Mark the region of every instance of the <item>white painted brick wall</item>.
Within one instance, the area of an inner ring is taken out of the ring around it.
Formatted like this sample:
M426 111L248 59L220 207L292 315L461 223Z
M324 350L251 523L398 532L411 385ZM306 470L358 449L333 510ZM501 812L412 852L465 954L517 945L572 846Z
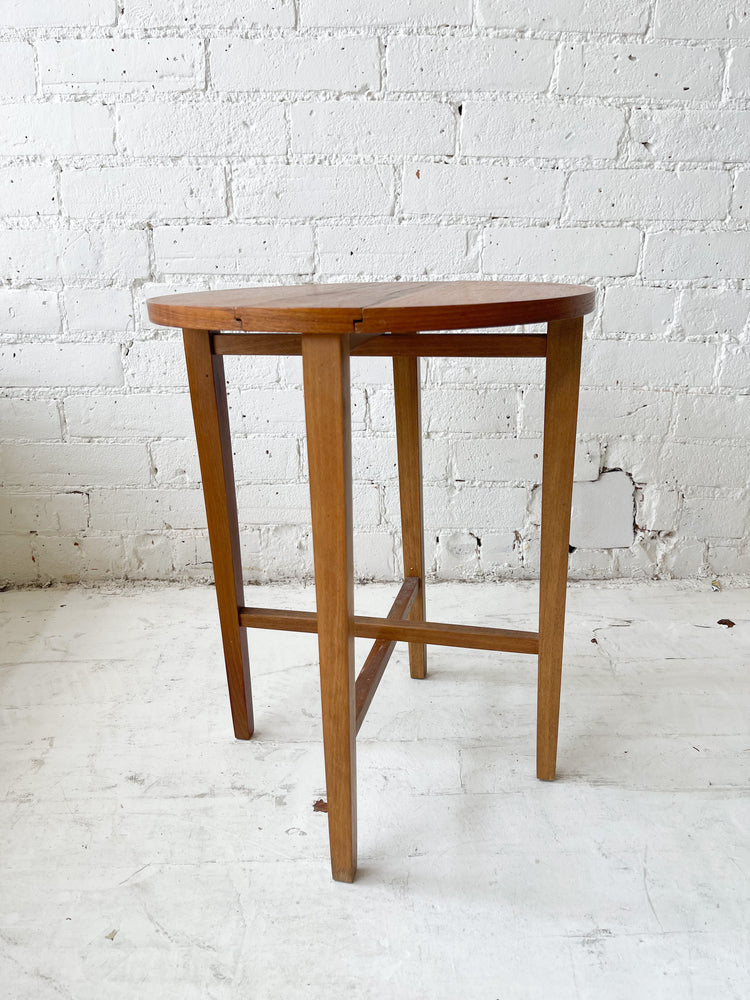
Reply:
M442 36L408 36L389 41L387 52L388 87L395 92L462 92L485 91L493 93L541 93L547 89L552 74L555 44L546 40L491 38L446 38Z
M721 97L722 65L719 49L698 47L677 48L676 46L636 43L625 45L602 43L563 46L559 74L559 89L562 94L593 97L615 97L675 99L717 100Z
M329 218L359 216L392 216L395 203L395 174L392 166L381 164L277 164L271 176L265 164L245 163L233 168L232 178L235 212L239 218L262 217L281 219Z
M37 42L37 52L41 85L45 93L67 93L88 94L111 91L126 92L145 90L150 92L195 90L203 75L203 47L200 42L189 39L158 38L143 40L134 39L58 40Z
M145 219L177 219L186 217L215 218L226 216L226 191L224 170L220 167L175 165L154 167L150 166L104 167L63 170L61 177L61 193L71 218L87 219L94 215L106 218L131 218L136 214Z
M0 43L0 94L5 98L21 97L34 94L36 89L36 79L34 61L34 48L26 42L13 42L9 41Z
M209 51L213 84L217 90L225 92L304 91L331 91L361 93L378 90L380 85L380 48L377 38L283 38L266 39L225 39L211 41Z
M360 0L268 0L0 0L0 584L107 578L204 579L211 573L181 344L177 332L151 326L142 303L151 295L245 284L356 279L487 278L589 281L598 287L598 309L587 322L580 410L571 573L587 576L660 576L750 572L745 539L750 531L750 286L750 12L732 0ZM448 578L533 577L538 571L544 368L539 360L432 359L422 362L427 563L432 573ZM310 575L312 566L300 358L227 359L245 573L253 581ZM361 579L399 575L400 546L392 383L387 359L352 363L355 567Z

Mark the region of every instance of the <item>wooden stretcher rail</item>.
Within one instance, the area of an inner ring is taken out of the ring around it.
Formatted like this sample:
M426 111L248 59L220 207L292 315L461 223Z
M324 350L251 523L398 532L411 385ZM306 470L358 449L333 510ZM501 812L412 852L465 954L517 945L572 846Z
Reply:
M529 654L537 654L539 645L538 632L427 622L390 621L384 618L353 616L353 632L356 637L428 644ZM244 627L317 633L317 616L315 612L307 612L243 607L239 609L239 624Z
M351 356L484 357L546 357L546 334L463 334L387 334L374 336L352 348ZM214 333L212 340L214 353L218 355L301 355L302 336L295 334Z
M355 691L356 717L356 733L360 729L378 686L396 645L395 640L380 639L375 641L356 680ZM418 577L409 577L404 582L387 616L387 620L400 621L408 616L419 590L420 582Z

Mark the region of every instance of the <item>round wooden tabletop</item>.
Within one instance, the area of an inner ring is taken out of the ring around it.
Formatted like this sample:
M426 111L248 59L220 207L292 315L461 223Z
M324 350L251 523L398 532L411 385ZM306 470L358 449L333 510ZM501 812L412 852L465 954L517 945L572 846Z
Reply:
M595 292L592 287L563 284L481 281L312 284L232 289L164 296L147 300L150 320L159 325L196 329L306 333L398 333L422 331L471 329L529 324L579 317L593 311Z

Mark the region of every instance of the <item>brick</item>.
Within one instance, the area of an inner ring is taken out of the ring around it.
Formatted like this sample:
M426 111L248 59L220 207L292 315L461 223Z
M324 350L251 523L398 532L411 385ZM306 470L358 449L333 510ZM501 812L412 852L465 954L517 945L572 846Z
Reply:
M0 288L0 334L10 334L16 336L20 334L54 334L59 332L60 322L60 313L56 292L31 288Z
M128 566L127 578L134 580L168 580L182 577L185 568L195 567L196 539L194 533L168 532L161 530L157 532L144 532L126 536L123 543L124 549L123 564ZM207 566L200 578L209 580L214 577Z
M311 229L307 227L283 227L263 225L251 226L244 225L214 226L187 225L180 227L162 227L154 230L154 247L158 270L165 274L180 273L283 275L281 274L310 274L313 267L313 242Z
M146 89L150 92L181 91L202 88L204 79L202 43L198 40L170 38L146 39L107 38L43 41L36 42L42 88L49 93L92 93Z
M750 351L743 347L727 346L723 350L720 362L717 382L720 387L734 388L746 393L750 384Z
M680 396L676 402L676 420L674 433L676 438L688 441L692 439L735 439L746 440L750 437L750 396L721 396L713 394L709 396Z
M480 565L483 572L504 575L503 571L515 565L519 559L516 549L516 538L515 533L509 532L497 533L483 532L479 549Z
M648 0L568 0L563 4L551 5L545 0L478 0L477 21L480 26L505 28L517 31L539 30L548 31L578 31L630 33L642 33L648 24L649 6Z
M541 479L543 450L541 436L542 420L538 419L540 438L484 437L479 448L476 440L466 441L456 440L454 448L453 469L455 473L455 481L510 482L539 483ZM574 476L576 481L592 481L598 479L601 463L600 447L594 442L578 442L576 446Z
M126 352L124 360L126 383L131 389L142 389L187 388L187 376L184 353L181 338L167 341L146 340L133 342ZM278 367L276 358L259 356L254 358L225 358L227 384L233 387L275 385L278 381Z
M0 531L43 531L47 532L60 531L66 532L83 530L88 525L88 497L82 492L47 494L30 493L26 492L13 494L6 492L0 498Z
M677 481L670 481L670 477L663 474L661 463L661 442L649 437L624 437L614 435L606 441L605 461L608 468L625 470L630 474L637 485L650 484L669 485L671 489L680 486Z
M114 152L114 128L109 108L100 104L67 103L6 105L0 107L0 132L3 136L3 155L49 155L54 157L72 155L105 154Z
M228 27L243 29L259 26L280 27L293 27L295 22L294 0L203 0L129 0L119 21L120 26L148 28L171 27L181 28L185 25L198 25Z
M395 406L392 388L378 389L370 389L367 393L370 425L375 433L395 434ZM383 383L388 387L388 382Z
M312 544L309 532L293 527L280 526L262 529L260 533L260 547L257 555L253 554L246 560L243 556L243 572L260 580L274 579L279 580L312 581L313 571Z
M206 516L202 490L193 488L172 490L156 489L96 489L91 491L89 502L90 508L90 528L99 531L125 531L201 529L206 527Z
M748 515L747 501L742 498L685 498L680 521L680 533L685 536L703 538L744 538L746 534L745 527Z
M486 386L507 385L511 386L535 384L544 384L544 361L540 358L500 358L484 359L462 358L437 358L429 360L429 384L440 386L451 384L462 385L470 384L479 392Z
M602 465L602 454L598 442L589 441L585 442L578 441L575 448L574 465L574 478L575 482L595 481L599 476Z
M636 108L632 111L629 125L630 155L635 159L650 161L742 162L750 158L750 111L741 111L706 109L697 110Z
M353 485L353 521L355 531L366 529L371 530L381 525L380 495L381 488L379 483L361 482Z
M707 386L712 384L717 348L709 344L655 341L614 341L598 340L587 344L582 367L581 380L583 384L605 386L639 386L646 387L679 385L690 386Z
M668 392L643 391L583 388L580 395L578 427L578 433L605 436L644 436L656 438L666 434L671 416L672 394Z
M686 0L677 5L668 0L657 0L653 29L654 35L658 37L691 39L696 38L750 38L750 12L741 4L737 4L736 0Z
M386 437L375 437L371 435L354 436L352 443L352 475L354 480L360 483L370 483L375 484L395 480L397 476L397 466L396 443L394 438ZM305 462L304 474L308 475L307 456ZM423 472L424 478L432 478Z
M473 577L479 570L480 544L478 537L470 532L456 531L440 531L436 555L437 563L437 575L439 579L463 579Z
M667 442L661 450L656 469L651 477L654 481L673 482L683 487L693 486L743 488L747 487L747 447L734 447L722 445L697 443L693 440L689 443L675 443Z
M750 575L750 551L745 545L738 549L737 544L724 545L709 543L708 550L708 563L711 575L739 575L746 576Z
M14 279L23 281L34 280L54 280L58 277L60 248L63 238L61 233L46 230L7 230L0 230L0 266L5 274Z
M55 174L51 166L45 165L31 165L26 164L0 168L0 215L7 217L58 215L58 209Z
M736 99L747 99L750 95L750 47L734 48L730 53L727 83L729 96Z
M471 390L449 389L425 390L422 395L422 415L424 432L428 434L440 433L507 434L515 432L517 420L517 404L515 390L510 390L479 393Z
M118 110L117 121L118 139L125 153L137 156L240 156L285 153L287 144L284 110L281 104L233 103L208 101L197 104L173 103L123 104Z
M401 579L396 567L395 550L395 540L393 534L382 532L359 532L354 547L354 569L357 579L361 581L378 580L390 580Z
M647 234L643 266L643 277L663 280L668 279L718 279L744 278L750 269L750 242L745 232L705 232L664 232Z
M271 389L246 389L229 395L230 421L233 431L239 434L254 434L283 435L290 434L303 435L305 428L304 399L301 389L290 389L278 387ZM364 400L360 391L359 396L359 419L353 413L353 427L364 429Z
M63 299L68 329L72 332L117 331L121 333L132 330L134 326L134 312L132 302L132 295L129 289L110 287L101 289L67 287L63 292Z
M433 102L377 101L340 101L328 103L299 103L291 106L291 143L293 152L384 156L417 153L423 155L433 155L453 152L455 128L454 112L445 104Z
M675 293L668 289L639 286L613 286L606 289L602 316L602 330L603 334L632 333L642 336L664 333L673 325L675 316Z
M663 564L664 572L675 579L692 579L704 577L708 574L706 562L706 544L703 540L694 542L690 540L678 540L672 549L665 554Z
M0 42L0 95L5 98L21 97L36 94L36 81L34 61L34 52L32 46L25 42ZM0 8L0 19L2 16L2 8Z
M484 274L513 275L531 274L536 275L588 277L593 276L625 276L635 274L639 256L640 232L634 229L572 228L530 228L522 230L509 228L487 230L482 266Z
M405 225L361 226L345 228L318 227L318 240L320 269L325 275L374 275L381 277L463 274L477 271L478 251L471 230L461 226L449 226Z
M425 522L427 529L457 528L467 531L476 531L486 527L496 531L504 529L516 530L522 526L526 518L528 492L525 488L496 486L482 487L465 486L446 492L444 487L427 485L424 489Z
M680 512L680 491L650 485L646 485L636 490L636 524L640 529L653 532L672 532L677 530Z
M487 482L524 483L530 484L539 482L541 478L542 454L542 445L540 439L492 438L484 438L479 449L474 442L456 442L454 466L456 479Z
M0 28L89 26L94 25L107 26L116 24L116 0L66 0L62 4L30 3L26 0L0 0Z
M667 433L671 415L672 393L666 392L623 390L610 388L600 389L583 386L580 392L578 424L578 434L605 438L627 436L657 438ZM541 433L543 426L543 392L532 390L525 393L521 417L522 434ZM583 350L588 351L588 344Z
M109 396L72 396L65 399L64 406L67 430L70 437L97 438L143 438L192 437L193 425L189 396L185 394L152 395L140 394Z
M687 336L699 336L703 338L717 335L738 338L742 337L750 316L750 294L731 290L709 289L691 289L683 291L680 302L678 317L680 326Z
M134 341L126 351L124 361L124 368L127 385L134 389L187 387L187 376L183 347L180 339L170 341Z
M219 91L319 91L358 92L377 91L380 86L380 56L378 40L373 38L310 38L286 36L282 38L252 39L220 39L212 41L209 49L212 85Z
M443 36L408 36L392 38L387 45L387 89L391 91L420 92L425 91L474 91L540 93L548 88L552 73L555 42L535 39L476 38L451 38Z
M616 156L617 145L625 126L624 112L620 108L562 105L550 101L525 103L495 101L483 103L468 101L463 104L461 149L465 155L521 157L586 157L609 158Z
M660 219L710 220L724 217L728 211L731 185L730 175L721 171L669 171L649 169L623 170L624 169L573 171L566 192L566 206L565 217L574 220L611 220Z
M281 482L291 482L299 478L300 468L298 441L292 438L255 439L234 437L232 445L235 476L237 484L264 482L275 485ZM157 440L151 446L156 485L197 485L200 481L200 472L196 446L194 440L186 441Z
M276 387L279 382L279 359L272 356L258 356L253 358L245 357L225 357L225 368L227 384L231 391L246 389L264 388L271 386Z
M72 230L65 233L59 263L59 273L65 279L75 281L88 281L100 283L116 282L120 283L147 276L151 272L145 231L119 229L85 232Z
M615 574L613 564L619 553L628 554L630 550L604 550L578 549L569 555L568 564L568 580L574 581L586 579L602 580L614 578ZM535 572L538 572L538 566L535 566Z
M37 582L38 577L38 566L35 560L34 555L31 536L0 535L0 549L4 555L0 563L0 585L21 586Z
M52 401L40 399L31 400L8 398L0 396L0 437L6 439L61 439L61 428L57 405Z
M0 257L10 274L21 280L67 279L123 282L146 275L150 272L145 232L139 231L96 231L0 230Z
M0 379L5 387L72 386L122 386L123 376L119 346L112 344L39 343L0 347Z
M750 171L744 170L738 173L736 178L733 201L732 216L738 219L750 219Z
M97 485L119 486L134 485L146 486L150 479L150 467L145 445L69 443L43 444L0 444L0 476L6 485L24 487L35 486L52 488L81 489Z
M300 0L300 21L302 26L355 26L401 24L412 26L453 25L470 25L472 18L472 0L376 0L360 0L345 2L341 0Z
M398 478L396 438L375 437L371 435L354 437L352 449L352 468L355 481L376 484ZM423 482L445 482L447 478L449 459L449 446L445 440L426 439L423 443Z
M391 359L385 357L381 358L370 357L366 358L355 357L351 359L351 377L353 385L365 386L369 389L384 385L392 387L393 383L393 369ZM284 365L288 379L293 371L298 371L299 375L298 384L302 385L302 372L301 359L287 358ZM290 363L299 362L293 369Z
M291 218L392 215L394 210L394 184L393 167L384 165L347 163L343 164L281 164L271 169L268 164L240 164L233 168L232 177L235 214L239 217Z
M190 166L182 164L173 166L153 166L103 167L88 169L64 169L62 175L62 198L66 214L80 219L131 217L141 220L148 218L162 219L192 217L204 218L226 216L227 212L224 170L217 166Z
M403 211L408 214L433 215L455 214L498 218L519 217L546 218L559 216L565 178L561 171L477 164L458 165L423 162L406 165L402 188Z
M567 45L562 49L558 86L560 94L580 96L710 100L720 98L723 67L718 49L693 46L685 47L634 43L629 45L619 44L599 44Z
M254 484L240 485L237 491L238 514L240 525L309 525L311 521L309 490L308 483L287 483L282 487L275 485Z
M582 548L628 548L634 541L634 489L632 480L623 471L603 473L596 482L574 483L570 536L570 545Z
M37 539L35 546L39 570L40 582L45 584L54 583L71 583L84 580L90 582L121 577L123 573L123 545L121 539L81 534L74 537L53 538L41 536Z

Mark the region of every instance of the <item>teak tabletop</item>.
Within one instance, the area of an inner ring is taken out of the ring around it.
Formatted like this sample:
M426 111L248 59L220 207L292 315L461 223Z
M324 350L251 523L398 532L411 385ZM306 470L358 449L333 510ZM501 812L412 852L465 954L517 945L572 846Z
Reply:
M182 327L207 516L233 724L236 738L249 739L253 726L247 629L260 628L312 632L318 635L331 866L334 879L352 882L356 871L356 736L397 641L408 642L411 677L427 677L425 647L432 644L536 654L538 662L537 735L537 777L548 781L555 777L571 506L583 319L594 308L594 290L586 286L534 283L428 281L246 288L165 296L147 302L152 323ZM426 621L419 358L425 356L498 357L542 357L546 358L539 622L538 632ZM307 612L246 607L223 355L302 355L317 611ZM386 618L353 615L351 426L349 361L352 356L392 356L404 575L404 581ZM354 672L354 636L375 641L358 677ZM546 333L486 333L479 329L547 323Z
M587 314L593 309L594 290L588 287L563 284L462 281L458 282L412 282L327 284L248 288L172 295L148 300L150 320L160 325L204 327L209 329L307 333L384 332L393 333L450 329L470 329L527 324L571 318Z

